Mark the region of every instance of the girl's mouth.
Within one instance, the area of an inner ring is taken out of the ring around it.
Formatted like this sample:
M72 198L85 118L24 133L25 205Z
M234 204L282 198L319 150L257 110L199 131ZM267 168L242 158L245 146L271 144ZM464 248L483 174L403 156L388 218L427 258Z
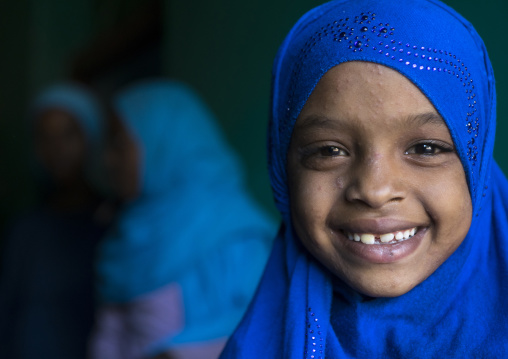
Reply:
M343 249L370 263L393 263L399 261L415 252L420 246L425 237L429 227L425 226L405 227L413 225L408 223L404 224L400 223L400 227L395 225L385 229L389 231L393 228L401 228L391 231L393 232L379 233L384 231L380 225L378 231L373 231L374 228L366 229L366 232L360 232L362 226L358 226L357 232L353 232L349 229L340 229L340 236L344 240L339 242L344 244ZM368 224L363 227L369 227Z
M342 231L346 238L352 241L359 242L369 245L378 244L376 245L389 244L394 244L402 242L414 236L419 231L418 227L414 227L408 229L387 233L382 234L364 233L354 233L346 231Z

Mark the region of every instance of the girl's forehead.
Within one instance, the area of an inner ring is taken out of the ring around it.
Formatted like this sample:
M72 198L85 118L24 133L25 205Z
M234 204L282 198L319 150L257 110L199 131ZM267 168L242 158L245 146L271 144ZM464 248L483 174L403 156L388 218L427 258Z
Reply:
M328 71L321 79L309 97L295 124L295 131L337 130L353 129L365 133L371 132L382 133L393 131L403 132L417 128L433 126L437 129L448 131L446 124L427 97L413 84L401 74L385 66L366 62L349 62L337 66Z
M74 115L68 110L62 107L53 107L45 110L39 113L35 122L35 126L36 130L48 132L56 132L71 128L79 130L80 126L78 121Z
M319 81L304 105L304 109L311 104L315 97L325 96L331 101L342 101L341 106L344 110L352 112L365 108L370 108L374 111L381 111L387 109L397 114L406 111L408 107L408 102L415 106L428 108L427 112L435 109L429 99L413 83L400 73L383 65L361 61L352 61L335 66L325 73Z

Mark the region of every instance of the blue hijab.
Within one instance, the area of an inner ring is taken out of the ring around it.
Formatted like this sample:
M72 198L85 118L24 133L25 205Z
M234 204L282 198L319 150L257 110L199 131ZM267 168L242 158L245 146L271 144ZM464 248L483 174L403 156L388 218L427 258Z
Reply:
M107 303L127 303L176 281L181 286L185 310L185 331L166 343L199 341L227 336L231 333L243 314L254 292L269 254L274 231L272 224L246 193L238 161L222 138L209 111L192 91L180 83L163 80L148 80L131 86L119 93L114 102L114 106L120 118L134 137L141 152L141 195L122 209L114 229L107 237L101 246L98 263L98 287L100 298Z
M496 99L493 71L483 42L470 23L449 7L436 0L337 0L322 5L305 14L292 29L281 46L273 67L272 108L269 132L269 168L276 205L282 214L283 222L259 288L248 311L223 353L222 358L421 358L508 357L508 309L504 302L508 295L508 211L508 182L492 158L495 131ZM300 244L291 224L286 171L286 156L295 121L318 81L330 68L348 61L367 61L384 65L401 73L423 92L446 121L465 171L473 206L473 220L468 234L457 250L427 279L409 292L399 297L367 299L327 272Z

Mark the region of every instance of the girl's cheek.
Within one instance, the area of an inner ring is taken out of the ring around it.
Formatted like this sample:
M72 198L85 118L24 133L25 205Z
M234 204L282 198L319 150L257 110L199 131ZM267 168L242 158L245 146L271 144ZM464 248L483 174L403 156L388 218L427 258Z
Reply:
M336 180L336 185L337 189L341 190L344 189L344 182L345 184L344 178L340 176Z

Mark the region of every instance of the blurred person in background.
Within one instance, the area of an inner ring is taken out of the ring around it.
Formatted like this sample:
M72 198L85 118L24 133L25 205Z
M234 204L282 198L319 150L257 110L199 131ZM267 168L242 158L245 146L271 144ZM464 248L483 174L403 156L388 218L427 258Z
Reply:
M103 115L100 105L88 90L74 83L61 83L45 90L36 98L29 111L29 126L33 137L35 154L35 175L41 195L40 205L16 219L7 231L0 288L0 357L12 359L32 359L85 358L87 343L93 324L95 306L94 293L93 259L98 242L103 237L108 219L103 210L103 184L100 179L101 171L99 166L103 140Z
M256 288L270 250L275 227L247 194L237 159L225 142L215 125L213 117L198 97L184 85L162 79L142 81L125 89L115 98L106 158L112 187L124 203L115 224L100 246L97 264L99 297L102 304L97 320L97 327L91 342L91 357L95 359L176 358L217 358L230 334L241 318Z

